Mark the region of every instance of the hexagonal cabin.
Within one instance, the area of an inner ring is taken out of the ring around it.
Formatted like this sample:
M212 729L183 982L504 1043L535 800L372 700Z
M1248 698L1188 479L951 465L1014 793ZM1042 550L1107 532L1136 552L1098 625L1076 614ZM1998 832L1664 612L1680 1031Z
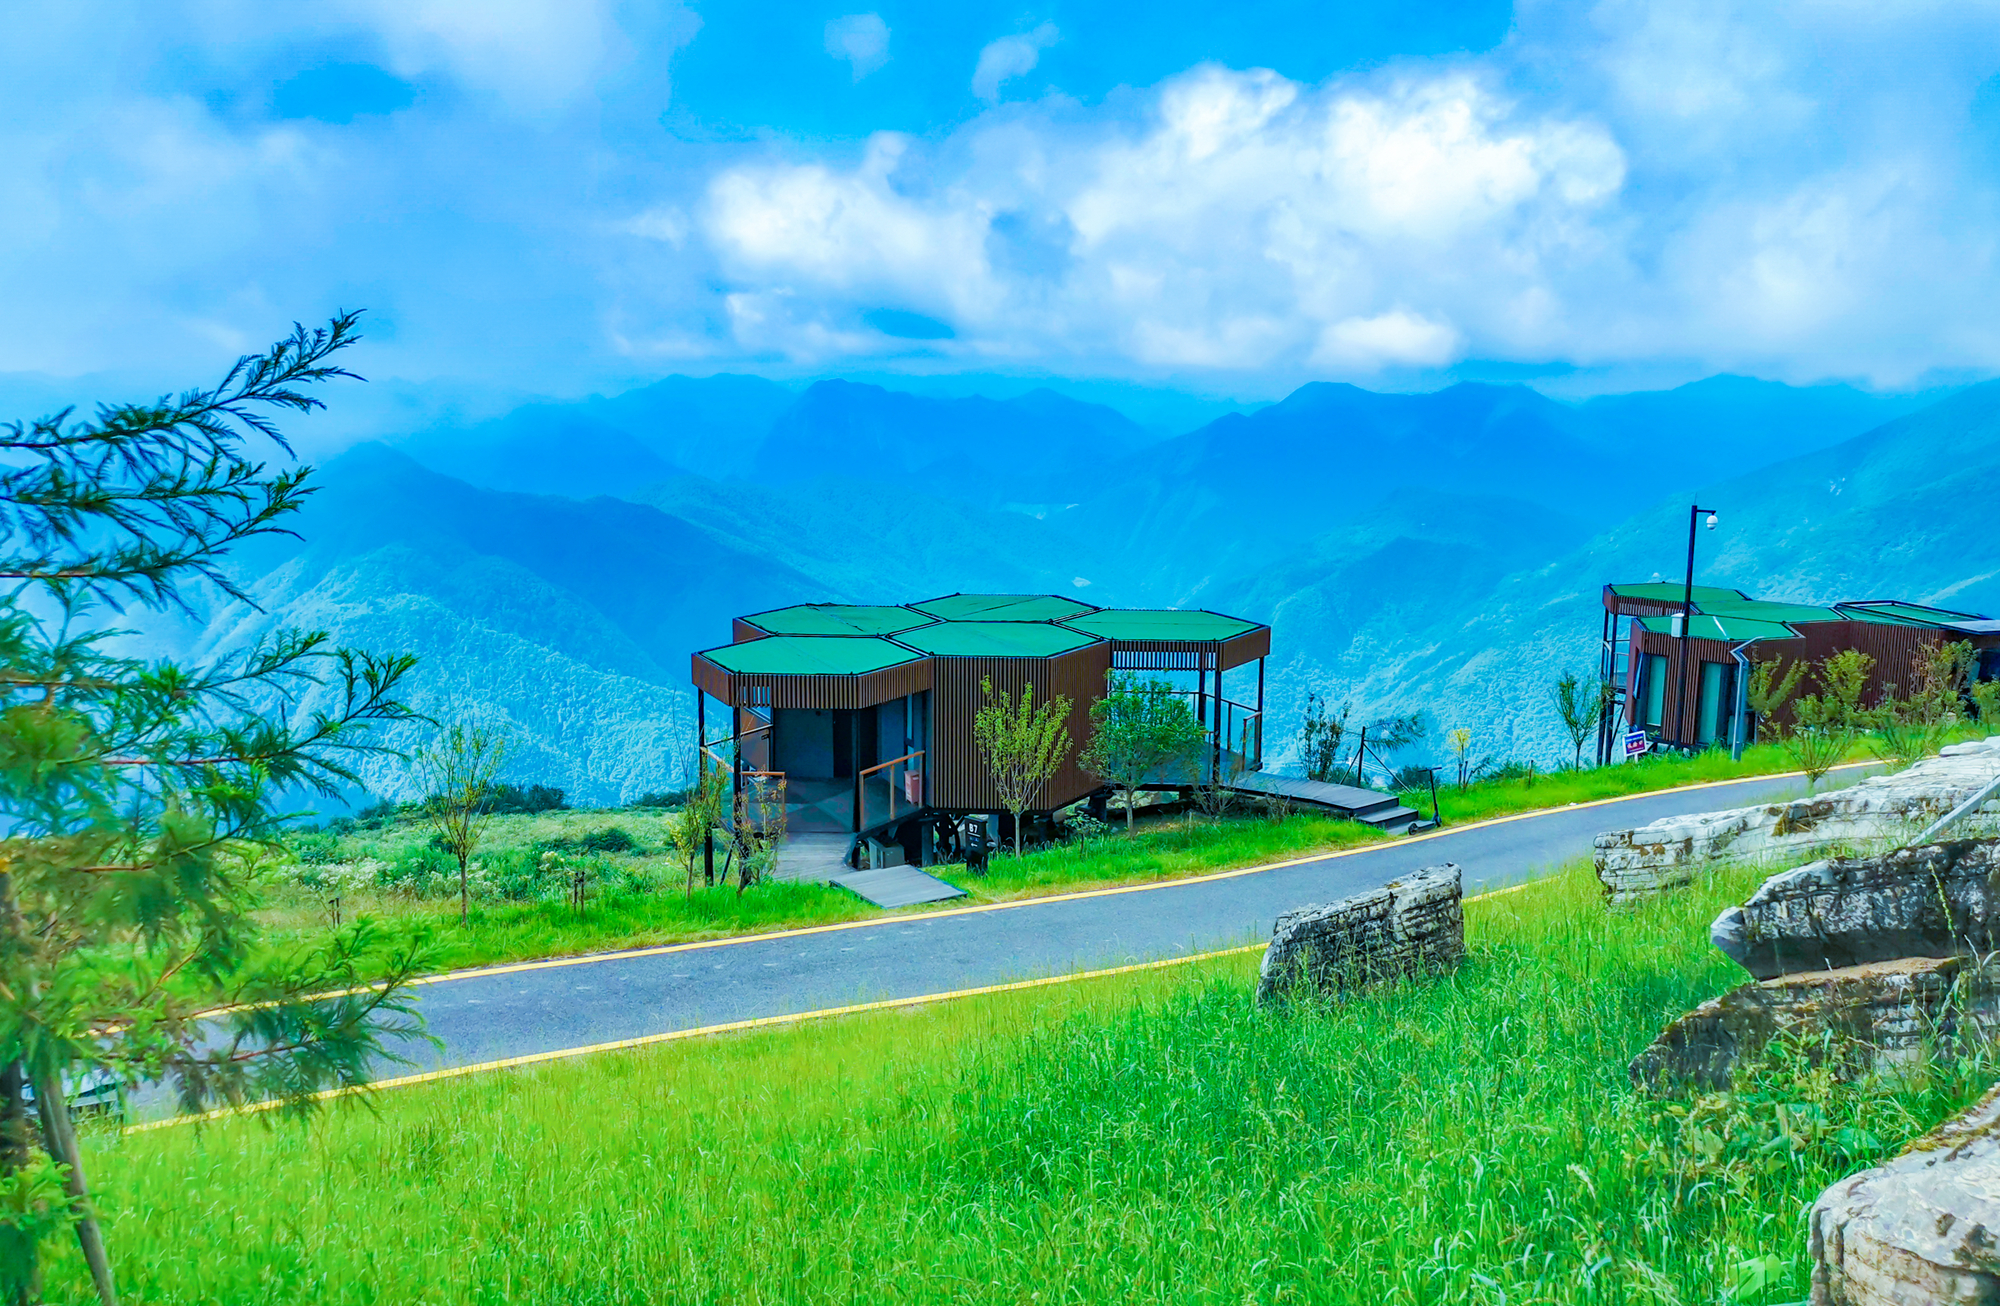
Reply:
M1089 712L1113 670L1164 672L1193 680L1185 690L1209 737L1209 774L1229 752L1249 771L1260 767L1264 661L1270 650L1269 626L1208 611L1100 609L1063 596L952 594L904 606L799 605L735 618L732 644L697 652L692 659L703 764L727 767L738 795L749 788L783 803L788 831L867 835L902 843L914 861L928 860L928 844L914 829L939 817L1002 813L999 798L974 746L972 724L985 680L1010 693L1032 686L1036 702L1069 698L1070 753L1034 803L1036 813L1052 812L1099 793L1101 785L1078 766L1075 753L1089 734ZM1244 702L1224 693L1225 673L1256 665L1254 696L1246 682L1235 689Z

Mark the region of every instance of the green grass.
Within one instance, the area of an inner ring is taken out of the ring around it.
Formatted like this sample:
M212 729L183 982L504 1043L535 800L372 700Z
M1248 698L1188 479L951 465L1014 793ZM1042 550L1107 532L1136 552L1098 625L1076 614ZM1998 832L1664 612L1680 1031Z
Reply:
M434 968L441 971L506 962L666 944L832 923L876 914L876 908L847 892L819 884L762 883L739 895L735 886L697 887L690 898L678 885L592 895L581 913L562 901L471 903L468 923L461 925L457 900L418 900L383 894L359 904L390 931L428 929L435 947ZM326 942L332 923L321 902L287 894L292 910L269 909L261 943L274 951L299 950Z
M1512 814L1686 786L1789 772L1797 768L1789 756L1773 744L1747 747L1741 761L1732 761L1726 749L1709 750L1686 757L1665 754L1647 755L1632 762L1599 768L1546 772L1528 776L1475 781L1462 791L1447 783L1441 771L1437 805L1447 827ZM1428 789L1403 793L1404 803L1428 814L1432 805ZM1858 746L1849 756L1849 761L1874 761L1872 756ZM1822 783L1835 786L1853 782L1836 775Z
M1736 1095L1676 1106L1635 1096L1624 1066L1668 1018L1743 978L1706 943L1707 920L1749 888L1750 876L1722 876L1640 911L1606 914L1587 868L1467 907L1470 962L1448 978L1383 990L1340 1006L1272 1014L1251 1004L1252 957L623 1053L399 1091L300 1126L252 1119L93 1139L90 1151L127 1297L157 1303L1123 1302L1793 1302L1807 1295L1804 1210L1827 1183L1883 1156L1978 1095L1994 1067L1942 1069L1896 1087L1850 1088L1780 1065ZM50 1266L51 1299L78 1302L88 1286L68 1249Z
M1298 812L1279 821L1245 814L1216 821L1169 816L1143 818L1129 837L1116 822L1108 836L1090 841L1030 850L1018 859L1007 853L994 856L986 877L971 876L957 866L934 869L978 898L1003 899L1037 896L1086 888L1178 878L1386 841L1392 837L1356 822Z
M489 827L482 861L520 864L551 844L571 844L616 828L634 842L627 852L563 853L564 867L584 866L591 883L587 909L579 915L560 895L553 878L526 902L497 897L502 888L489 873L476 888L469 923L459 924L455 876L438 869L440 855L427 851L429 828L409 821L350 833L324 852L344 868L342 884L309 887L299 881L300 867L281 868L269 883L261 916L272 949L302 949L324 940L332 923L329 899L338 893L344 920L365 913L397 930L427 926L435 935L439 970L827 924L881 913L855 896L826 886L764 884L739 897L733 888L698 889L688 901L683 871L667 853L663 813L642 808L496 817ZM951 867L935 868L980 903L1102 887L1169 880L1379 842L1387 837L1361 824L1296 812L1280 821L1243 813L1222 821L1145 816L1129 837L1116 822L1106 838L995 857L985 878ZM1789 769L1789 760L1775 747L1755 747L1734 764L1719 750L1687 758L1660 756L1621 766L1483 781L1440 793L1447 827L1496 816ZM391 885L378 884L380 868L426 867L427 876ZM1428 795L1408 794L1405 802L1428 811Z

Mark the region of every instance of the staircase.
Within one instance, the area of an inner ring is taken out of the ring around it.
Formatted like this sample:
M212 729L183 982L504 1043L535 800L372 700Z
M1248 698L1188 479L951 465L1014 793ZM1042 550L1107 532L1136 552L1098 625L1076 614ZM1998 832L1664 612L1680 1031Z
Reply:
M1241 775L1231 787L1236 791L1250 796L1280 798L1305 806L1317 808L1392 833L1408 834L1431 828L1436 824L1413 809L1403 805L1394 795L1347 785L1314 781L1296 777L1254 772Z

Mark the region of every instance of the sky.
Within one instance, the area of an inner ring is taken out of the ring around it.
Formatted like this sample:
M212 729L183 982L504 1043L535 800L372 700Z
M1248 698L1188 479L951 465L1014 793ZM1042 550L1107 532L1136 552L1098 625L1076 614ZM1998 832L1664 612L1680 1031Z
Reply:
M1608 389L1675 383L1718 371L1899 389L2000 374L2000 3L1357 3L1059 0L1036 4L582 0L325 0L310 6L231 0L0 3L0 391L56 397L85 384L167 385L195 380L300 321L364 307L370 333L355 366L390 389L489 404L499 395L615 390L669 373L1045 375L1271 399L1310 379L1409 389L1467 376Z

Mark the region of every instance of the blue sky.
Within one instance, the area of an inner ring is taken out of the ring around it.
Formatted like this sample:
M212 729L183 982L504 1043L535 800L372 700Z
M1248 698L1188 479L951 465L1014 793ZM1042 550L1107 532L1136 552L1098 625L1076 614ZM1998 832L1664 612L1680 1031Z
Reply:
M19 395L99 379L182 379L267 340L287 323L362 304L373 323L361 369L394 385L460 397L615 388L671 372L1053 374L1270 398L1310 378L1407 388L1462 376L1519 376L1590 389L1676 382L1719 370L1900 388L1999 371L2000 15L1993 4L1411 4L1113 4L618 3L614 0L329 0L309 7L222 0L5 5L0 89L0 370Z

